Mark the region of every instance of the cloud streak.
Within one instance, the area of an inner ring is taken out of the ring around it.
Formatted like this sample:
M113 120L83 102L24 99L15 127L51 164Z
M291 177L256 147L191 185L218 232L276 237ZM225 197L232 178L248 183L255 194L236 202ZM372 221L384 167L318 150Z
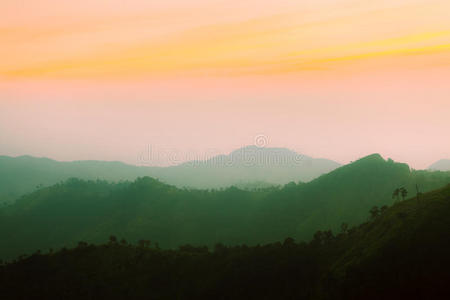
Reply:
M413 5L387 6L384 1L363 9L353 1L340 1L347 5L330 13L330 9L338 6L332 1L319 1L318 5L307 7L293 4L291 10L257 16L240 12L240 16L232 20L225 18L213 18L217 12L202 2L196 8L204 6L206 11L211 10L211 16L200 13L198 9L185 10L167 9L138 14L104 15L96 17L80 15L75 21L50 23L42 21L34 26L27 24L4 24L0 29L0 37L3 47L0 53L4 59L0 64L0 76L7 79L26 78L122 78L149 76L227 76L260 75L312 71L347 71L355 63L359 65L366 62L369 67L375 59L379 67L391 68L393 56L410 67L436 66L436 54L443 60L450 58L450 21L445 16L445 10L450 8L450 4L440 1L418 2ZM422 56L420 63L410 56Z

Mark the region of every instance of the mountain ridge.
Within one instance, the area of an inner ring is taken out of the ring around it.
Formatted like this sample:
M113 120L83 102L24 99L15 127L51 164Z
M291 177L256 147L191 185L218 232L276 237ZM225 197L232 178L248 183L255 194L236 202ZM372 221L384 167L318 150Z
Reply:
M149 176L157 178L167 183L181 187L206 188L221 188L237 184L247 184L252 185L253 182L264 182L275 185L284 184L290 181L309 181L318 176L336 168L341 165L330 160L308 158L306 163L300 159L298 165L296 158L302 158L306 157L284 148L259 148L250 146L238 149L227 155L220 155L204 161L192 161L169 167L155 167L132 165L117 161L81 160L66 162L43 157L21 156L16 157L0 156L0 201L10 203L23 194L33 191L36 186L54 184L72 177L76 177L84 179L102 179L111 181L132 180L144 176Z
M432 170L445 171L450 171L450 159L441 159L437 161L429 166L428 169Z
M307 183L291 183L278 187L270 187L247 190L232 188L206 190L177 188L150 177L141 177L132 182L109 183L104 181L89 181L73 179L48 187L42 188L17 200L14 204L0 210L0 233L10 245L9 249L3 249L3 256L39 248L58 247L64 244L71 245L81 239L93 242L105 240L109 234L114 233L132 241L142 236L150 236L166 249L186 243L197 245L212 244L217 241L229 244L247 243L251 245L276 241L287 236L302 240L310 240L315 230L338 229L343 221L353 225L362 222L367 218L367 212L375 205L381 207L400 200L391 198L395 188L404 187L412 196L418 184L422 193L450 183L450 172L413 171L405 164L382 159L377 155L372 155L323 175Z

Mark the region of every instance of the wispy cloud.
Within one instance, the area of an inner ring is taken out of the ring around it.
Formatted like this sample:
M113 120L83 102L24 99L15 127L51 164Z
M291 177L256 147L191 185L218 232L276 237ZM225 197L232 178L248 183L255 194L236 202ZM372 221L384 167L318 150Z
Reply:
M312 70L321 70L345 68L353 62L388 59L385 64L389 68L389 58L395 57L406 60L412 55L432 56L438 53L450 58L450 23L444 12L450 8L450 4L441 1L388 7L381 0L379 6L371 4L370 9L363 9L357 4L346 1L348 5L330 14L329 8L337 6L334 2L323 2L313 9L299 6L291 11L250 17L243 14L237 19L215 19L201 14L198 10L183 11L169 10L138 14L82 18L78 20L62 23L57 26L45 22L35 27L17 25L0 27L0 40L4 46L0 51L4 60L0 62L0 76L5 78L42 77L71 78L152 76L189 74L194 75L206 74L219 76L254 75ZM430 59L430 65L435 65L435 61Z

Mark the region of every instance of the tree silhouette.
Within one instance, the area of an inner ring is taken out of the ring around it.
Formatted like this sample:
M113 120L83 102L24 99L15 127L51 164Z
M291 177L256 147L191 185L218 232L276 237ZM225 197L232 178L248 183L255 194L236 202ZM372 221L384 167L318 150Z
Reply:
M380 215L380 211L378 207L376 206L375 206L370 210L371 218L373 219L379 216Z
M420 192L418 184L416 182L415 186L416 190L416 196L418 203L420 203L419 199L422 194L422 192Z
M151 241L149 240L140 240L138 241L139 247L143 248L147 248L150 247L151 243Z
M323 232L320 230L317 230L313 236L313 238L310 243L315 246L320 246L322 244L323 240Z
M88 246L88 243L83 241L79 241L78 244L78 248L84 248Z
M400 193L403 201L404 200L405 200L406 197L408 193L408 191L403 187L400 188Z
M397 188L393 191L392 198L395 199L399 200L400 194L400 190L401 189Z
M292 246L295 245L295 240L293 238L289 237L285 239L283 243L283 246L286 247Z
M323 240L325 244L331 243L333 241L334 237L334 236L331 230L326 230L328 231L324 231L322 235Z
M109 238L109 242L112 244L116 244L117 242L117 237L113 235L112 234Z
M397 188L393 191L392 198L395 199L400 200L400 196L402 199L403 200L405 200L406 196L407 196L408 192L404 187L399 187L401 188Z

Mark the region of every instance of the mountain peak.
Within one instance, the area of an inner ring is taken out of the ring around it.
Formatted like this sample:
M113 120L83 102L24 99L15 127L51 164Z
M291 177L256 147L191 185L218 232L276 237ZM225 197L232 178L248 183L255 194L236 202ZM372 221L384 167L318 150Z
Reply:
M450 159L441 159L439 160L428 167L429 170L449 171L450 171Z
M287 148L275 147L261 147L254 145L248 145L237 149L231 152L230 154L237 153L244 151L256 151L270 153L275 152L280 153L299 154Z
M395 169L401 172L409 173L410 169L408 165L404 163L395 162L391 159L385 160L379 153L374 153L361 158L346 165L330 173L331 174L334 172L346 172L351 170L353 172L356 170L360 170L364 172L368 171L372 172L376 170L377 172L381 170L386 170L384 171Z
M235 150L231 152L228 156L234 159L239 159L245 157L252 156L256 156L262 158L281 158L279 159L288 158L294 158L298 160L303 159L309 159L311 158L286 148L259 147L255 145L250 145Z
M385 159L378 153L375 153L368 155L357 160L356 162L369 161L385 161Z

